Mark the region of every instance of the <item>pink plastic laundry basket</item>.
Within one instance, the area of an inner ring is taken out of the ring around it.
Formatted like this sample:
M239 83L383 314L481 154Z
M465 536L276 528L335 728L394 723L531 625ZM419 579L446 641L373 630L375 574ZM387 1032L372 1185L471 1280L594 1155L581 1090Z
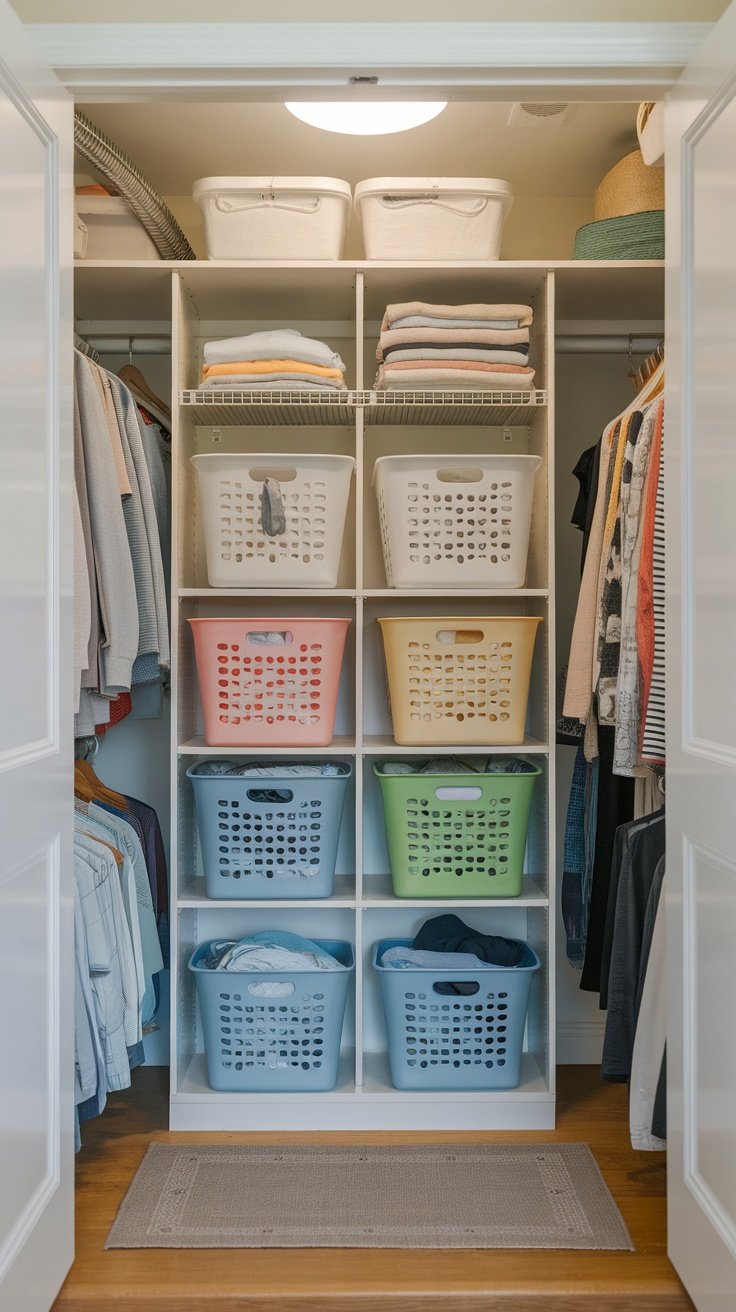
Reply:
M327 746L332 743L340 674L349 619L265 618L189 619L193 632L206 745L211 746Z

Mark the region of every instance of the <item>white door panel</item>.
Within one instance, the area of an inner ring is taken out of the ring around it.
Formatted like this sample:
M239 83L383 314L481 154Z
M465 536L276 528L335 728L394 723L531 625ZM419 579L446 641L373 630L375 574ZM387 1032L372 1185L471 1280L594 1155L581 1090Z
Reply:
M736 7L732 6L673 92L668 109L667 174L667 381L665 452L668 598L667 871L668 984L671 1007L668 1047L669 1246L672 1259L700 1312L732 1312L736 1304L736 812L736 440Z
M71 306L72 104L50 71L39 68L20 24L5 0L0 0L0 471L0 922L3 946L0 956L0 1308L5 1312L48 1312L71 1261L73 1250L73 945L71 845L72 788L71 591Z

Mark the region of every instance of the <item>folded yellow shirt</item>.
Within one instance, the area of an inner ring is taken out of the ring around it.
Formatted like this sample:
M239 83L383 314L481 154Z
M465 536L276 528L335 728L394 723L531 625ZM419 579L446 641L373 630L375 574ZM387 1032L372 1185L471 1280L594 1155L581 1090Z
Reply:
M243 361L205 365L203 369L203 380L220 376L273 374L280 373L298 373L333 379L342 379L343 375L341 370L288 359L277 359L273 360Z

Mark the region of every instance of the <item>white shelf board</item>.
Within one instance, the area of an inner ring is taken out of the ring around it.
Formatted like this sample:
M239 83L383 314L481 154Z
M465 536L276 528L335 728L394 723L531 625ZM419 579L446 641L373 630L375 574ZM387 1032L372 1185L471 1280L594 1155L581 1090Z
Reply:
M183 599L190 598L198 599L239 598L274 599L297 600L303 598L345 598L354 599L358 594L355 589L334 588L330 589L314 589L310 588L296 589L262 587L258 588L246 588L183 587L178 589L178 596Z
M545 754L549 752L549 746L536 738L526 737L522 743L513 745L491 745L459 744L444 742L414 746L398 745L391 736L379 735L368 735L362 739L362 751L364 755L415 755L422 756L435 755L440 751L443 755L496 754L506 755L525 754Z
M390 1080L388 1057L385 1052L364 1054L364 1079L361 1098L377 1097L395 1101L408 1100L435 1102L459 1101L464 1102L493 1102L506 1100L512 1095L514 1099L546 1100L551 1096L546 1080L534 1055L526 1052L522 1054L519 1085L513 1090L456 1090L444 1091L396 1090Z
M353 1082L352 1051L342 1053L337 1088L325 1093L301 1094L256 1094L219 1093L208 1088L204 1055L198 1054L190 1060L178 1090L172 1093L170 1104L170 1129L197 1132L208 1130L282 1133L297 1130L334 1131L469 1131L533 1131L554 1129L555 1119L554 1095L546 1084L539 1065L530 1053L522 1056L520 1086L506 1091L480 1091L424 1092L395 1090L390 1083L386 1054L368 1054L366 1082L357 1088Z
M244 756L322 756L354 755L356 751L356 742L354 738L346 736L336 736L328 746L306 746L302 745L282 746L268 746L254 747L249 745L235 746L207 746L201 736L196 736L186 740L178 746L179 755L226 756L231 755Z
M184 878L177 902L180 909L213 910L232 908L244 911L255 909L275 910L292 908L305 909L356 908L356 903L354 875L335 875L333 894L328 898L259 899L249 898L210 899L206 894L204 877Z
M361 904L364 909L386 908L397 909L407 907L423 909L433 907L457 910L464 908L481 908L490 910L498 908L526 906L545 907L549 905L549 900L539 882L527 874L523 876L521 895L514 898L487 898L451 896L443 898L399 898L394 895L390 874L372 875L364 874Z
M409 589L389 588L367 589L358 594L364 597L389 600L406 598L431 599L451 598L455 599L464 598L507 599L511 600L522 597L548 598L550 590L543 588L504 588L488 589L466 588L459 585L453 588L425 588Z

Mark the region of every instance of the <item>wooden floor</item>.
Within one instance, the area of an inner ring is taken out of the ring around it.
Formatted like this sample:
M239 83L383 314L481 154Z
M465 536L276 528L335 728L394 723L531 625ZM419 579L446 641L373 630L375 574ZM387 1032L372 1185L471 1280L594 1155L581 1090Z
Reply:
M136 1071L134 1090L112 1097L102 1118L84 1126L84 1146L77 1160L76 1262L54 1306L55 1312L236 1312L543 1312L647 1312L693 1308L665 1255L665 1156L632 1152L628 1144L627 1088L602 1084L596 1067L561 1067L557 1131L513 1135L514 1142L588 1142L627 1223L636 1249L635 1253L522 1250L511 1251L301 1250L103 1250L104 1241L129 1183L151 1141L246 1142L256 1136L224 1134L172 1136L167 1132L166 1070L151 1068ZM508 1139L508 1135L402 1134L401 1141L488 1141ZM361 1135L299 1136L295 1139L355 1142ZM398 1136L373 1134L365 1137L374 1142L390 1142ZM279 1135L267 1135L257 1141L278 1141Z

